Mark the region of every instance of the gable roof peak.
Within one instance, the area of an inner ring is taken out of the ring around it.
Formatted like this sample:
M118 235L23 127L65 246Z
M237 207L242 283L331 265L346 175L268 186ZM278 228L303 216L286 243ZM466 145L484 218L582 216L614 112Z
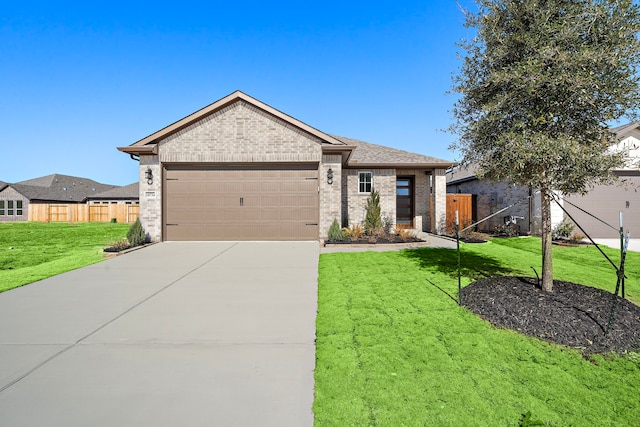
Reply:
M332 136L325 133L281 111L276 109L265 103L254 98L238 89L230 94L204 107L130 145L126 147L118 147L118 150L132 155L149 154L157 154L157 152L153 152L157 147L159 141L186 128L196 122L238 101L243 101L305 132L314 136L320 140L322 144L338 145L341 146L346 144Z

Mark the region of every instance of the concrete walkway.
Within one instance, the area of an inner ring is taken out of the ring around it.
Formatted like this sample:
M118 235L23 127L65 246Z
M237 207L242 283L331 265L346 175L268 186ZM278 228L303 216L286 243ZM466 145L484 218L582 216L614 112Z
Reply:
M171 242L154 245L107 261L0 294L0 426L179 426L312 426L315 319L317 308L318 242L201 242L191 243Z

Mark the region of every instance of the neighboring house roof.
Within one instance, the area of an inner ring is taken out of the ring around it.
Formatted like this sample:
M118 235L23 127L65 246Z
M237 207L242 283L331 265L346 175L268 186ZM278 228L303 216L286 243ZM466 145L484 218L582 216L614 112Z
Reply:
M6 182L0 181L0 190L4 189L8 184Z
M344 143L325 133L318 130L240 91L235 91L229 95L185 117L162 129L126 147L118 147L118 150L132 155L149 154L157 154L157 143L161 140L226 107L236 102L243 101L248 103L306 132L315 136L321 140L322 144L342 146L343 149L348 149Z
M129 200L127 199L135 200L139 200L139 182L135 182L126 186L118 187L113 188L108 190L88 197L89 200L120 200Z
M618 139L621 139L628 134L640 128L640 122L630 122L632 123L625 124L611 129L612 132L615 133Z
M114 188L117 186L99 183L89 179L57 174L53 174L8 185L31 201L81 202L91 196Z
M476 175L478 170L477 164L468 164L470 165L456 167L449 171L447 173L446 177L447 185L453 185L478 179Z
M477 179L476 175L478 168L477 164L470 164L463 167L457 167L447 173L447 185L453 185ZM632 133L635 132L640 132L640 122L633 122L616 127L610 129L616 135L617 139L621 141Z
M431 167L448 168L453 166L457 163L429 156L413 153L389 147L374 144L345 137L333 135L336 139L348 145L355 147L348 161L348 166L367 167L379 167L383 166L400 167Z

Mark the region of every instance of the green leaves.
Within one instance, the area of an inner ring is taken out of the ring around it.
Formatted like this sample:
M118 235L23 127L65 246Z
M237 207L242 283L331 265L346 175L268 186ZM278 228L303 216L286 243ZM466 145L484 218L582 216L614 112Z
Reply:
M462 94L453 111L456 122L449 128L460 137L451 147L461 152L464 163L478 162L488 177L506 179L516 184L538 187L543 174L552 187L567 192L583 192L596 182L610 180L610 169L621 165L622 158L606 150L613 139L605 123L633 113L640 107L638 80L635 71L639 64L640 46L637 36L640 26L639 7L628 1L598 0L552 0L548 1L480 0L478 14L467 13L467 26L477 28L477 39L462 45L467 53L452 89Z

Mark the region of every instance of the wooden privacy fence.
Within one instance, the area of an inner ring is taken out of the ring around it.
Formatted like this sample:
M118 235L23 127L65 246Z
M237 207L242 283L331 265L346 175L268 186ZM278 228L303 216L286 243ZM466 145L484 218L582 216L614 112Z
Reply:
M32 204L29 204L29 221L42 222L110 222L114 217L118 223L133 223L138 218L140 208L139 204Z
M448 234L455 234L455 221L456 209L458 212L459 224L461 229L470 225L475 221L474 206L474 202L475 196L471 194L466 194L453 193L445 195L447 196L446 206L447 230Z

